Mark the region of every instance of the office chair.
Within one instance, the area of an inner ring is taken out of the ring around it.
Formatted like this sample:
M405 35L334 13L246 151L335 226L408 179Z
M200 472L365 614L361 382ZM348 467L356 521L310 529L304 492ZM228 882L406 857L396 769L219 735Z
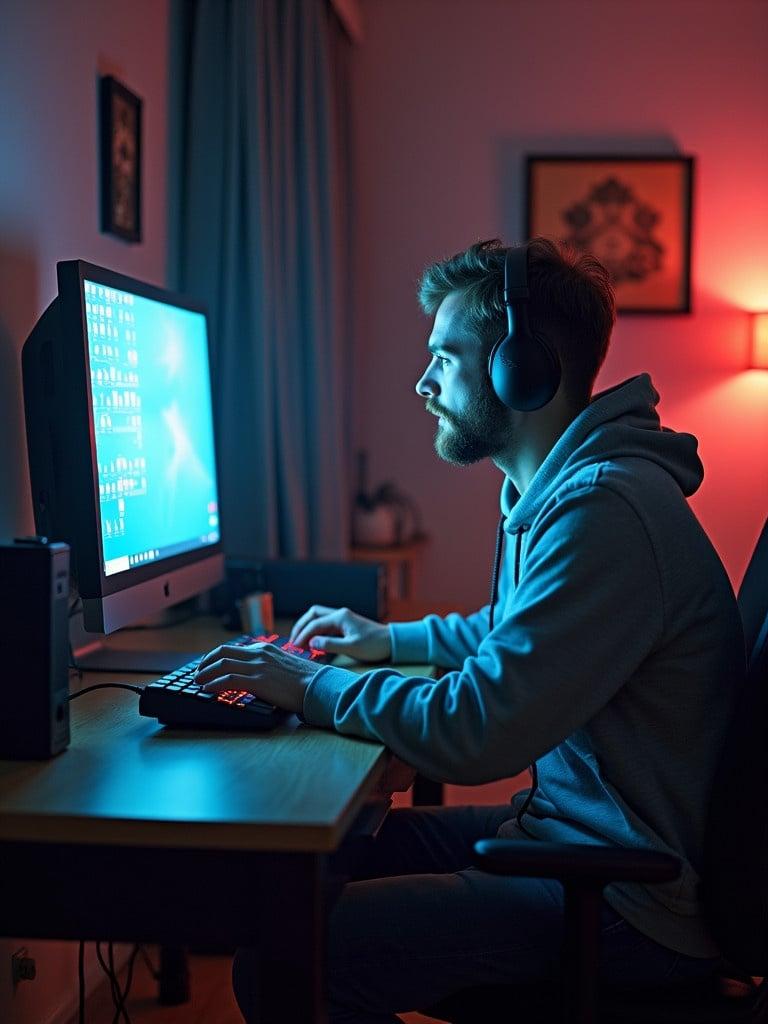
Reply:
M565 925L560 980L519 986L486 986L463 990L422 1011L450 1024L489 1024L504 1021L528 1024L677 1024L761 1024L768 1021L768 917L768 523L766 519L738 595L748 654L748 679L728 734L715 783L705 841L705 860L702 876L702 899L712 932L725 957L724 968L712 976L649 988L620 988L604 985L597 998L600 904L603 888L613 881L659 882L677 877L680 863L673 857L648 851L498 839L482 840L475 844L476 866L495 874L560 879L565 891Z

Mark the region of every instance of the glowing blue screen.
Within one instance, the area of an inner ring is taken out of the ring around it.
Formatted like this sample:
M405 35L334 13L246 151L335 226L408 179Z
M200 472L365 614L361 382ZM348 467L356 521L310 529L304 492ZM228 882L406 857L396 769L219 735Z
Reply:
M89 352L93 421L97 457L104 572L108 575L136 568L166 557L215 543L220 539L206 321L203 314L85 280L84 296Z

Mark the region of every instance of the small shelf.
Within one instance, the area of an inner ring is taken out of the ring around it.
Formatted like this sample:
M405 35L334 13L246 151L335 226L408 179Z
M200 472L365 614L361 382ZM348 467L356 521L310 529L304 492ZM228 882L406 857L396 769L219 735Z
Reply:
M423 534L415 537L406 543L386 546L352 546L350 550L351 561L378 562L386 564L387 582L387 599L411 599L413 595L413 574L415 564L431 541L428 535Z

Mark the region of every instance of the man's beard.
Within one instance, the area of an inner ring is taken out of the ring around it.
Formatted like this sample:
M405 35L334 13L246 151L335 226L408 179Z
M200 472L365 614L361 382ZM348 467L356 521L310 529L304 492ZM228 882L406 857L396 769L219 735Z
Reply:
M434 441L435 451L442 460L458 465L469 465L498 454L508 447L511 439L508 411L487 384L470 403L466 411L459 416L444 410L438 402L429 399L426 404L427 411L441 415L444 423L438 425Z

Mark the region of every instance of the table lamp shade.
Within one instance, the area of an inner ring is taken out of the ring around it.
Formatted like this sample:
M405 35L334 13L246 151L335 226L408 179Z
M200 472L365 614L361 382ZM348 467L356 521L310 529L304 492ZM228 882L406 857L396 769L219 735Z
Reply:
M750 368L768 370L768 312L758 312L753 314L752 323L751 351Z

